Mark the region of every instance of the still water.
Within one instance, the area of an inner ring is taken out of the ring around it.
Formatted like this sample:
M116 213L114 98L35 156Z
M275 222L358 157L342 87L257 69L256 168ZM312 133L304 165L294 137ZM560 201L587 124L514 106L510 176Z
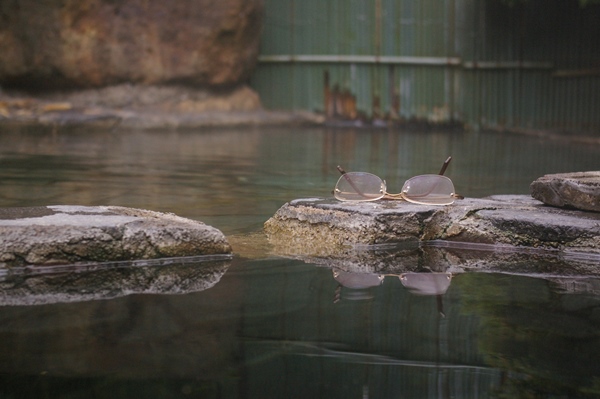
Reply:
M208 223L224 231L236 252L233 260L216 262L175 261L169 264L144 267L115 266L46 275L6 276L0 282L0 398L507 398L530 397L567 398L600 397L600 279L596 276L569 276L558 273L527 275L501 272L430 273L444 281L442 289L409 283L398 274L365 273L358 280L322 260L290 259L272 252L260 233L262 225L282 204L294 198L328 196L337 179L336 164L348 170L373 172L386 180L391 191L398 190L409 176L437 172L448 155L454 156L447 174L462 195L476 197L498 194L528 194L530 182L543 174L599 169L600 146L490 133L412 132L384 130L319 128L249 128L184 131L94 131L66 128L2 128L0 139L0 207L66 204L127 206L169 212ZM151 287L165 275L182 277L179 286L149 290L153 293L125 295L127 286L137 283ZM419 248L412 269L444 271L445 264L434 263ZM65 303L44 294L63 290L73 293ZM535 259L538 272L555 260ZM527 254L515 256L520 264L534 263ZM101 301L83 294L102 290Z

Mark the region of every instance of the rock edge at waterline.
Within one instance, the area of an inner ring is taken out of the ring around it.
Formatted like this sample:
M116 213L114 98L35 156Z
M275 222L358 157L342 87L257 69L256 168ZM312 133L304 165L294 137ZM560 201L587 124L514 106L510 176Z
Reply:
M201 127L228 127L237 126L318 125L324 123L324 117L310 112L296 112L270 111L262 108L258 94L248 87L242 86L216 92L207 89L191 88L179 86L154 86L122 84L104 88L52 93L38 94L34 97L19 93L3 93L0 87L0 125L17 127L21 126L82 127L89 129L141 129L193 129Z
M0 208L0 268L30 265L51 265L66 264L89 261L98 262L206 255L230 255L232 251L229 243L221 231L204 223L184 218L171 214L138 209L114 206L79 206L60 205L52 206L17 208Z
M559 250L572 252L600 254L600 213L555 208L524 195L503 195L479 199L465 198L447 206L429 206L413 204L404 201L342 202L329 198L298 199L285 204L264 224L264 230L277 253L319 256L328 256L343 252L348 245L373 245L418 240L422 241L441 240L470 243L499 244L521 247Z

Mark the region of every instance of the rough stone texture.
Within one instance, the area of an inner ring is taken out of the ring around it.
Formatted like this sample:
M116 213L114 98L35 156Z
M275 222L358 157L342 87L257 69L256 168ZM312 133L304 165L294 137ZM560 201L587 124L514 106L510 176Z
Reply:
M125 82L150 84L169 83L183 83L199 86L218 87L235 85L247 79L257 59L262 22L263 0L180 0L173 2L154 0L127 0L118 2L105 0L7 0L0 2L0 85L33 89L46 89L98 87Z
M496 196L487 198L458 200L453 205L441 207L418 205L400 201L382 201L358 203L340 202L333 199L301 199L285 204L264 225L265 232L278 253L328 257L347 254L348 246L356 247L406 242L441 240L456 242L543 249L573 253L600 254L600 214L580 211L570 211L547 206L527 196Z
M540 177L530 185L532 196L546 204L554 206L579 209L583 210L600 212L600 171L558 174L551 174Z
M94 207L76 206L48 206L31 208L0 208L0 267L8 267L28 265L53 265L89 261L97 262L222 254L231 254L231 248L225 237L219 230L199 222L168 214L129 208L109 206Z
M29 102L38 102L38 106L20 108L21 111L42 111L46 110L56 112L83 109L89 113L96 109L135 110L143 110L157 112L179 113L225 111L250 111L260 109L261 105L258 94L246 85L240 85L227 89L216 90L192 88L178 85L144 85L127 83L95 89L85 89L74 91L42 93ZM6 101L7 106L11 105L11 101ZM17 106L20 100L16 99ZM59 109L62 104L63 110Z

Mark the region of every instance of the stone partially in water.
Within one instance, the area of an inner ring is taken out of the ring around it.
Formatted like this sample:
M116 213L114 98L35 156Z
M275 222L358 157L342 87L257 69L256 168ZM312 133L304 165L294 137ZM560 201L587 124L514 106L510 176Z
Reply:
M199 222L169 214L130 208L111 206L88 207L84 206L48 206L28 208L0 208L0 268L29 265L50 265L65 264L88 261L98 262L190 256L231 254L231 247L222 232L215 228Z
M447 206L430 206L413 204L402 201L378 201L358 203L342 202L331 199L313 199L295 200L282 206L265 224L265 231L276 253L286 255L317 256L334 256L345 253L347 246L366 246L406 242L412 240L424 241L441 240L458 242L545 249L600 254L600 214L549 207L527 196L509 196L497 196L481 199L465 198Z
M539 200L548 205L559 207L573 208L583 210L600 212L600 171L558 174L552 174L541 177L534 181L530 186L532 197Z

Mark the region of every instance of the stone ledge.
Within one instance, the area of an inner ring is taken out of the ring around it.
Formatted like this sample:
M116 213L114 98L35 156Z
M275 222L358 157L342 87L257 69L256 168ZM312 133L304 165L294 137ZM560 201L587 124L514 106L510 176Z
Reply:
M0 268L30 265L49 265L70 264L80 262L98 262L221 254L231 255L231 247L222 232L215 228L199 222L169 214L137 209L113 206L76 206L60 205L54 206L23 208L0 208Z
M294 200L284 205L265 223L264 230L276 253L331 257L344 253L349 246L363 246L410 241L426 241L439 240L470 243L499 244L517 247L547 249L554 251L567 251L571 253L589 253L600 254L600 213L560 209L547 206L529 196L515 195L504 195L478 199L468 198L460 200L449 206L440 207L419 205L398 201L383 201L356 203L340 202L334 199L315 198Z

